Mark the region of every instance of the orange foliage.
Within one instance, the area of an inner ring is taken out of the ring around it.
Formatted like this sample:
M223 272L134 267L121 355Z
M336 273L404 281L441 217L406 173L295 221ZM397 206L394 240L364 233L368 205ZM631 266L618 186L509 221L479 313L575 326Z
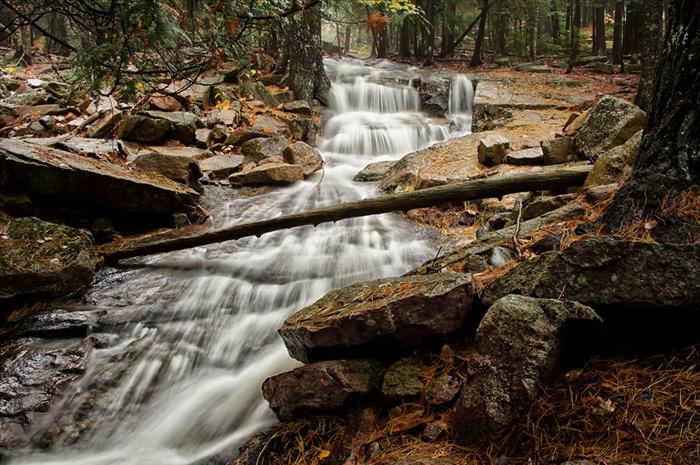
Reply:
M389 20L389 17L378 12L374 12L368 17L367 26L367 32L372 31L376 34L380 33L386 26Z

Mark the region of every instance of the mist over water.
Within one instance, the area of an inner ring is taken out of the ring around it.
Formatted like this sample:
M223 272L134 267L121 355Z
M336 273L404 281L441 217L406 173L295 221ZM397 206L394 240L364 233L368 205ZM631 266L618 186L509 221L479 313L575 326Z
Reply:
M108 312L92 334L101 343L77 389L53 408L50 420L34 432L37 443L50 442L53 448L43 453L37 449L11 463L72 464L138 464L171 465L216 462L217 453L223 461L248 437L276 421L259 391L265 378L300 365L288 355L276 331L290 314L322 297L329 290L364 280L401 274L436 254L431 234L392 215L381 215L275 232L263 236L139 259L144 266L128 269L107 269L85 299ZM360 61L327 60L328 71L333 80L330 112L319 147L326 162L324 172L285 188L277 188L253 197L235 196L231 189L210 188L205 195L216 227L248 222L378 195L376 186L352 182L352 177L369 162L395 159L455 134L447 122L434 122L419 112L421 98L413 87L392 81L391 65L384 62L372 67ZM449 115L471 115L470 93L471 82L466 78L453 83Z

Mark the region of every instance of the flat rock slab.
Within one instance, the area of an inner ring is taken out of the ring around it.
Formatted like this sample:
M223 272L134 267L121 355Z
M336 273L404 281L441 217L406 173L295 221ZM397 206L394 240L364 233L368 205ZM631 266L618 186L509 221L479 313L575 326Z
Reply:
M592 341L599 332L602 320L591 308L575 302L546 299L537 299L515 295L509 295L495 302L486 313L476 331L467 378L450 421L457 440L464 444L479 445L508 429L528 410L542 385L546 383L558 372L562 360L571 357L576 358L580 355L569 353L568 349L580 350L579 343Z
M32 298L52 298L69 294L90 284L100 261L96 253L92 237L87 231L47 222L33 217L15 218L5 225L0 224L0 303L17 299Z
M51 201L73 202L77 209L87 205L143 215L166 215L182 209L185 204L193 202L199 194L192 189L156 174L142 174L122 166L23 141L3 139L0 142L0 172L4 174L0 179L0 188L34 195L47 196Z
M199 165L203 173L213 179L223 179L232 174L239 169L245 158L241 155L233 155L226 154L222 155L218 155L201 161Z
M358 401L377 391L381 385L384 368L382 364L373 360L333 360L314 363L267 379L262 387L264 397L281 420L288 420L307 414L320 414L336 412L352 402Z
M277 185L287 185L304 179L303 168L299 165L294 165L283 163L271 163L262 165L245 172L233 174L229 177L229 181L233 187L246 186Z
M457 332L462 328L472 310L474 299L469 276L455 273L444 273L435 275L396 277L360 283L330 292L313 304L292 315L283 325L279 332L292 357L305 362L333 358L359 358L372 355L385 357L440 340Z
M37 338L21 338L4 344L0 362L0 391L2 395L0 402L0 448L16 448L29 444L31 427L42 422L50 408L64 394L70 389L71 384L80 377L87 367L93 347L90 339L69 339L49 340Z

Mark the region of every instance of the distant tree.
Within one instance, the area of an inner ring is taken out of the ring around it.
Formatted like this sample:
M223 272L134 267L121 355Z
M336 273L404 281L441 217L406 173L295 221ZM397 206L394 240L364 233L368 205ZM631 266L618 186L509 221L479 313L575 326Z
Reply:
M617 0L615 3L614 30L613 43L613 64L622 65L623 63L623 36L622 38L623 30L625 4L624 0Z
M640 39L641 53L641 62L642 66L639 89L635 103L642 108L648 111L650 107L653 97L653 90L655 74L661 49L660 47L663 36L663 2L659 0L644 0L643 7L643 26Z

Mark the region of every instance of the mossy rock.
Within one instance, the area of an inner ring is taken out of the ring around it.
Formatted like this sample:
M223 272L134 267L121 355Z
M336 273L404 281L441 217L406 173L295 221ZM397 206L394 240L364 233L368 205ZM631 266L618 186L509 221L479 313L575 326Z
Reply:
M27 298L52 298L70 294L89 285L92 281L99 261L91 234L87 231L44 221L34 217L14 218L3 226L0 238L0 303Z

